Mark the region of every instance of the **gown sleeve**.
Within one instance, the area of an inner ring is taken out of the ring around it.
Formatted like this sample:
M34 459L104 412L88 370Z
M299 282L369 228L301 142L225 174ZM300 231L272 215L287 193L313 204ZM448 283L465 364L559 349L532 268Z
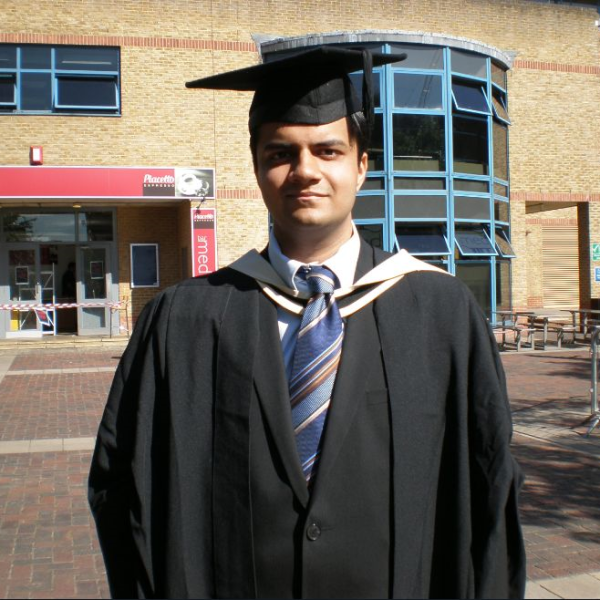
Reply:
M524 598L526 573L525 553L518 511L518 496L523 480L521 471L511 453L512 422L504 372L497 346L489 326L477 306L472 312L471 327L469 420L471 455L471 507L473 536L471 553L474 573L475 598Z
M148 517L144 514L150 503L150 494L146 487L146 466L151 460L145 460L149 453L153 407L161 386L161 340L164 336L158 317L164 298L159 296L145 307L137 322L134 332L116 372L99 429L89 477L88 498L95 521L106 568L111 595L116 598L154 597L154 589L150 542L143 533L142 521Z

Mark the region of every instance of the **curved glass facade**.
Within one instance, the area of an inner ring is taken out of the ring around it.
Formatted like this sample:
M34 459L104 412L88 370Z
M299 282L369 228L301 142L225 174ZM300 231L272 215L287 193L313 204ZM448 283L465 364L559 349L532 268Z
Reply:
M392 252L404 249L424 260L435 264L462 279L470 287L485 313L510 308L510 261L514 254L510 244L509 205L508 140L509 117L505 65L488 55L450 46L398 43L341 43L346 47L360 46L386 53L406 53L406 60L374 69L375 103L375 126L369 150L369 171L354 208L353 217L362 234L371 244ZM307 49L297 46L276 52L265 59ZM361 90L361 72L352 76L357 90Z

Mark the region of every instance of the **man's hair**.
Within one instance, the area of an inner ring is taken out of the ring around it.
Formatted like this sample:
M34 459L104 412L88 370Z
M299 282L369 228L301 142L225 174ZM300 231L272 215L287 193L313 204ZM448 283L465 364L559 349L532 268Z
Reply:
M358 150L358 154L357 158L359 161L363 153L368 151L371 133L367 120L362 112L357 112L347 117L349 130L350 140L355 142ZM253 163L256 168L257 165L257 154L258 140L260 125L250 128L250 148L252 155Z

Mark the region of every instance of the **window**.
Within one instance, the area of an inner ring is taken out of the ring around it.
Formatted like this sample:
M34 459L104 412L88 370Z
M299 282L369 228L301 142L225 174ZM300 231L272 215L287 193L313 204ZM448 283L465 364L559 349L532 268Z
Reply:
M491 114L490 108L488 102L487 97L482 86L477 84L473 85L469 83L454 81L452 85L452 95L455 108L460 111L487 115Z
M118 48L73 46L18 45L0 45L0 113L96 114L107 115L120 113L120 57Z
M487 73L486 58L482 56L454 49L451 52L451 56L452 72L459 73L473 77L486 78Z
M409 108L434 110L443 108L442 95L442 77L438 75L427 75L407 73L394 73L394 106L398 108Z
M445 195L396 195L394 198L394 217L404 219L447 219L447 203Z
M457 228L455 235L456 246L459 252L462 257L468 257L477 256L475 257L497 255L489 237L483 228L471 228L467 229Z
M385 218L385 196L381 195L365 195L357 198L352 213L353 219L360 219Z
M489 221L491 217L490 204L489 198L484 197L466 196L454 195L454 216L456 220L462 220Z
M416 255L446 255L450 254L449 247L443 232L443 227L434 225L430 226L414 226L402 224L397 224L395 231L399 249L405 249L410 253Z
M488 128L486 120L467 117L460 117L454 114L453 122L454 171L482 175L487 175L489 170L488 159Z
M378 224L357 224L356 226L361 235L364 240L372 246L378 248L383 248L383 224L376 223Z
M495 243L496 249L499 255L504 258L512 258L517 257L508 239L506 231L502 229L497 229L495 233Z
M159 287L158 244L151 243L149 244L131 244L131 287Z
M393 170L430 171L445 171L445 129L443 116L393 114Z

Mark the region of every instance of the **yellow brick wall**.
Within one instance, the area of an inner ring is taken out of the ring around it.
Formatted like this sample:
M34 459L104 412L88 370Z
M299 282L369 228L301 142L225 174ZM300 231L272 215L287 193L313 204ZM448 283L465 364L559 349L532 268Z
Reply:
M180 254L178 210L176 206L160 207L146 207L138 208L128 206L117 209L118 252L119 270L119 295L121 299L126 298L130 301L131 311L134 323L145 304L156 295L158 291L166 288L180 280ZM131 289L129 284L131 280L130 259L130 247L131 243L157 243L159 252L159 288L144 287Z
M2 2L0 43L105 44L121 46L122 76L122 117L0 116L0 136L3 141L1 164L27 165L30 144L43 145L46 165L186 166L215 167L218 194L216 199L219 265L226 264L251 247L262 247L266 240L267 218L254 181L246 128L249 93L186 90L183 82L215 72L254 64L258 59L252 35L297 36L320 32L377 30L427 32L472 39L516 54L516 63L508 78L510 112L513 124L510 130L510 155L513 243L519 255L513 266L513 305L524 306L536 295L536 277L528 273L528 264L539 249L525 238L527 203L531 193L543 199L600 203L600 32L593 22L599 18L596 7L520 0L372 0L366 7L364 0L270 0L264 1L206 0L56 0L52 2ZM176 272L181 272L181 249L186 247L185 210L180 207L172 218L178 257L172 259ZM130 209L119 210L120 234L129 238Z

